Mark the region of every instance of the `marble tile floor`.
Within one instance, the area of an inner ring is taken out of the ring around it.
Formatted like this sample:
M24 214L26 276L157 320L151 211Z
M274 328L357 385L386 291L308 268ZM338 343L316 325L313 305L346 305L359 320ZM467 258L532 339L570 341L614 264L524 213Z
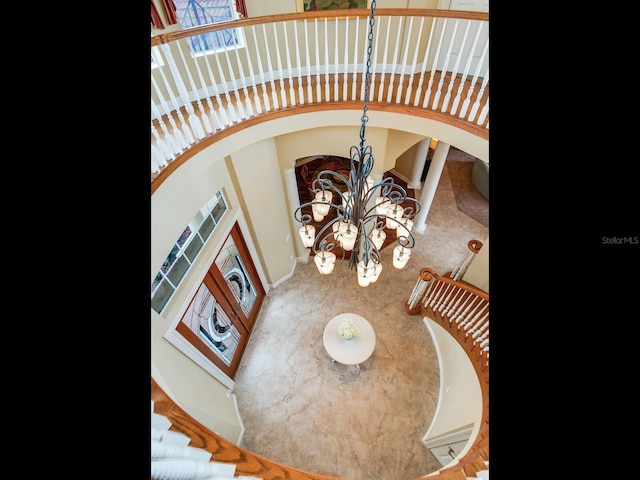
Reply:
M439 372L435 348L421 317L406 315L404 304L415 284L420 268L428 266L442 274L453 269L467 251L467 242L472 239L487 240L488 229L457 209L452 185L445 166L422 234L415 233L417 242L408 265L401 271L392 267L392 247L382 252L383 270L378 281L365 288L358 286L355 271L350 270L346 262L338 263L330 276L321 276L312 262L298 265L293 277L269 292L259 315L236 376L234 390L245 429L241 446L256 454L300 470L352 480L411 480L440 469L440 464L421 441L434 415L438 400ZM334 315L350 311L364 316L372 325L376 334L376 347L371 357L358 368L332 362L323 347L322 336L325 325Z

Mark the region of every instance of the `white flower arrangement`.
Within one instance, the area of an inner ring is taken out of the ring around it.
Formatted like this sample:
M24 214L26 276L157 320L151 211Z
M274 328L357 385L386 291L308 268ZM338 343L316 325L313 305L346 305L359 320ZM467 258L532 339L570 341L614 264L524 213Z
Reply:
M357 326L354 321L350 318L346 318L339 326L338 331L339 335L343 338L347 340L353 339L358 336L359 330Z

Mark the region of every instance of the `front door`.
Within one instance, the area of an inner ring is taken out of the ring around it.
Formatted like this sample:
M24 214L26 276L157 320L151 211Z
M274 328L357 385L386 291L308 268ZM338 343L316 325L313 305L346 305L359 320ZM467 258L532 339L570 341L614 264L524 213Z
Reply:
M176 329L186 340L219 369L231 379L234 378L251 331L266 294L252 260L238 224L236 223L220 249Z

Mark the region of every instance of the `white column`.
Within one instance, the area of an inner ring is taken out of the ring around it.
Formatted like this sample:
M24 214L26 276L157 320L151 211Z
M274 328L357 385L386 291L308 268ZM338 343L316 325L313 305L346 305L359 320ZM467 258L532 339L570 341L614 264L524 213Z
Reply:
M287 191L287 197L290 208L290 215L292 227L292 234L295 253L298 259L308 260L309 250L305 248L298 232L302 225L295 220L294 213L295 211L300 205L297 182L294 168L284 169L285 180Z
M408 188L417 189L421 189L421 178L428 154L431 137L427 137L418 144L411 174L408 184Z
M446 160L449 151L450 145L442 141L438 141L421 193L420 203L422 208L414 220L414 225L413 229L419 232L423 232L426 228L426 219L432 203L434 195L442 173Z

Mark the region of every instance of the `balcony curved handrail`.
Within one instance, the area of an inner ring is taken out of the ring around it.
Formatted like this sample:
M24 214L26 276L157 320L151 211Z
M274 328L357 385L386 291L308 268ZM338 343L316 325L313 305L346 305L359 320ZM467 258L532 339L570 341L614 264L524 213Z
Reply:
M334 10L256 17L158 35L150 39L157 62L151 73L151 171L152 193L167 176L196 153L238 130L283 116L322 110L361 109L364 96L363 76L369 9L352 9L347 12ZM369 109L403 113L451 124L487 140L489 128L488 41L488 13L425 9L377 9L372 64ZM191 54L185 41L203 34L211 35L234 28L244 44L238 48L226 48L205 54Z

